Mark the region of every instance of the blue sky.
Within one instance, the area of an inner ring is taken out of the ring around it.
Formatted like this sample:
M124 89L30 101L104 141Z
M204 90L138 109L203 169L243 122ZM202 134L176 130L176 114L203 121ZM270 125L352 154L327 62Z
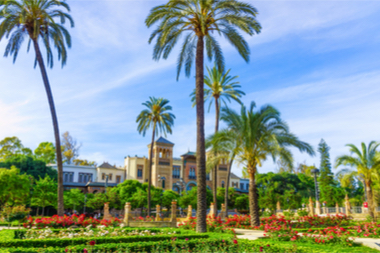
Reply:
M269 103L278 108L289 125L292 132L315 147L323 137L331 148L331 159L347 152L346 143L358 144L363 141L380 140L379 132L380 124L379 110L380 106L380 1L276 1L250 1L259 11L258 20L263 28L261 34L247 38L251 51L251 61L247 64L227 42L221 39L227 68L231 68L231 74L239 76L239 80L246 95L243 100L247 106L253 100L259 106ZM174 155L178 157L189 150L195 150L195 111L191 106L189 95L194 87L194 77L187 78L183 75L176 82L176 69L177 49L167 60L152 61L153 46L147 43L151 31L145 27L144 20L152 7L165 2L156 0L125 1L68 1L76 28L69 29L74 43L69 52L67 66L62 69L57 61L53 69L48 71L58 114L61 132L68 131L82 143L80 158L121 165L125 156L147 155L147 148L151 135L143 137L137 133L135 119L143 108L141 104L151 96L162 97L170 99L176 119L173 134L166 138L175 143ZM0 58L0 139L9 136L18 136L24 145L33 149L42 141L53 141L53 133L49 109L39 70L33 69L34 51L27 54L25 46L14 65L11 58ZM319 165L319 157L309 157L294 150L295 164L303 162ZM212 134L214 127L214 111L206 114L206 134ZM275 170L276 166L270 159L258 171L263 172ZM0 52L4 52L5 40L0 42ZM234 173L241 175L239 168L235 167ZM238 105L231 103L232 108L239 109Z

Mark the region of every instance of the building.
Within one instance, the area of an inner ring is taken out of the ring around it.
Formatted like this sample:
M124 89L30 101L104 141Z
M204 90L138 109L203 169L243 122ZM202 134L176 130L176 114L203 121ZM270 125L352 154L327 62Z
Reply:
M67 164L63 164L63 182L64 190L69 190L75 188L79 189L86 193L104 192L105 188L106 181L108 186L112 187L124 181L126 176L125 173L125 169L113 166L106 162L105 162L98 166L87 166ZM55 164L48 165L54 169L57 169L57 165Z
M150 163L149 157L141 157L135 156L127 156L124 160L124 167L113 166L106 161L99 166L86 166L63 164L63 183L65 191L76 187L86 193L105 192L105 186L112 187L127 180L137 180L142 183L148 182L148 171ZM147 147L149 156L151 149L153 153L152 158L152 185L167 190L173 190L177 192L186 191L197 185L197 176L196 153L189 151L178 158L173 157L173 149L175 144L160 136L153 144L152 148L150 143ZM234 188L240 193L248 193L248 179L242 179L231 172L230 181L230 187ZM217 187L225 187L227 181L228 165L225 159L217 167ZM211 191L213 181L212 172L206 175L207 186ZM51 167L57 170L57 165L52 163Z
M152 185L166 190L171 189L177 192L188 190L197 185L197 177L196 154L197 153L189 151L178 158L173 157L173 148L175 144L160 136L153 144L152 148L150 143L148 146L148 153L150 156L150 150L153 149L152 162ZM149 156L147 157L127 156L125 159L125 167L127 179L131 179L138 180L142 183L148 181ZM227 180L227 161L223 161L218 167L218 174L217 183L218 187L224 187ZM212 187L212 179L211 175L206 176L207 186L210 190Z

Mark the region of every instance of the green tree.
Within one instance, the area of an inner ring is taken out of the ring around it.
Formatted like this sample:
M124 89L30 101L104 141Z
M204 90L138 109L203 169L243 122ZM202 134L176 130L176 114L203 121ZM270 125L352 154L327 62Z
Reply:
M55 139L57 157L58 177L58 215L63 216L64 211L63 196L63 176L59 129L57 117L52 93L39 44L39 38L46 48L47 56L47 65L53 68L53 55L51 46L54 45L58 53L58 58L64 67L67 59L67 53L66 46L71 47L71 39L68 32L63 25L67 19L73 28L74 23L70 15L59 9L59 6L70 12L68 4L63 1L55 0L6 0L0 8L0 42L4 37L9 40L5 50L5 56L12 55L14 63L25 37L29 38L28 50L31 42L35 50L36 59L35 60L35 66L39 65L49 104L53 124ZM61 24L55 22L57 19Z
M194 209L198 209L198 203L197 198L198 194L197 187L193 187L191 190L187 191L180 197L179 202L179 206L183 208L187 208L189 206L187 205L192 205L193 210ZM212 191L207 188L206 189L206 205L208 206L212 203L213 199Z
M239 195L241 196L236 197L235 204L235 208L239 210L249 210L249 199L247 195L243 194L244 195Z
M380 163L380 158L377 154L377 149L380 144L372 140L367 146L363 141L361 144L361 150L353 144L349 144L345 145L348 146L351 154L347 155L340 156L336 159L335 166L336 168L342 165L352 167L343 169L342 173L355 176L364 183L366 193L368 202L369 209L369 213L373 219L374 217L374 204L372 188L373 181L377 180L379 175ZM351 170L351 168L355 168L355 171Z
M47 175L48 175L55 180L57 179L57 171L51 168L46 166L45 162L35 159L35 157L21 154L17 154L19 155L14 155L0 163L0 167L9 168L13 166L19 168L21 173L25 173L34 177L38 181L39 177L43 178Z
M253 101L248 110L243 105L240 114L229 108L223 108L221 118L227 125L228 129L234 132L240 144L240 152L236 155L236 159L242 164L247 167L250 183L249 190L251 225L256 226L260 226L259 214L258 197L255 177L257 172L257 168L261 166L263 161L265 161L269 155L275 159L279 156L283 161L287 161L289 165L293 163L292 153L289 149L290 146L297 148L302 152L306 152L314 156L314 149L308 144L299 140L294 134L290 133L288 125L280 118L280 113L273 106L267 105L254 112L255 104Z
M71 164L74 162L79 155L79 152L81 145L77 143L77 141L73 136L69 135L71 134L67 131L62 134L61 144L62 146L62 155L64 160L63 161L64 163Z
M167 132L171 134L174 123L175 116L170 112L173 108L169 105L169 100L161 98L150 97L150 100L142 104L148 109L143 110L138 116L136 120L138 124L138 132L144 136L149 128L152 128L152 138L150 148L148 180L148 215L151 216L151 185L153 153L154 139L156 134L160 133L164 133L165 137Z
M209 101L209 105L208 112L214 102L215 106L215 133L217 133L219 129L219 121L220 107L222 103L227 107L227 101L230 102L234 100L240 104L241 104L240 97L245 94L243 91L239 90L241 87L237 81L234 80L238 78L238 76L229 76L230 69L225 73L219 71L217 67L215 66L211 69L207 67L208 77L207 75L203 78L206 86L204 90L205 102ZM217 206L217 180L213 180L213 191L215 209ZM194 90L190 96L193 103L193 108L196 104L196 90ZM212 178L217 178L217 165L213 169L213 174Z
M84 200L84 193L80 190L76 188L74 189L70 189L70 191L65 191L64 194L64 204L65 208L68 208L74 210L80 210L83 208Z
M319 154L320 152L320 174L318 179L319 183L319 187L321 194L321 201L326 201L328 206L334 206L336 202L333 202L332 196L331 193L332 188L331 187L337 186L336 182L334 182L334 175L331 170L330 156L329 152L330 148L324 140L322 139L319 144L318 149Z
M73 161L75 165L88 166L95 166L96 168L97 164L95 161L89 161L85 159L84 160L80 159L74 159Z
M197 185L198 187L197 232L207 232L206 215L207 210L206 197L206 174L204 120L204 52L206 47L207 56L210 61L214 59L217 67L220 71L224 71L224 59L220 45L213 34L224 35L227 40L236 48L241 56L248 62L250 53L248 44L240 33L239 35L238 29L250 35L260 32L261 28L260 24L256 20L257 10L249 4L234 0L169 0L167 3L153 8L150 13L145 22L148 27L158 23L157 29L153 32L149 40L149 44L156 38L156 43L154 48L153 59L158 60L162 57L166 60L181 36L185 38L181 48L177 66L177 81L183 65L185 65L185 73L188 78L191 72L192 67L195 57L196 95L197 137Z
M44 211L46 206L52 206L56 207L57 203L57 195L55 192L57 188L57 184L56 181L51 178L47 175L45 178L41 178L37 181L33 188L33 193L31 201L31 205L33 206L42 207L42 216L44 216Z
M56 162L56 150L54 144L50 142L43 142L39 144L39 145L34 151L34 155L37 159L42 161L46 163L47 164L52 164Z
M105 203L107 202L107 198L106 194L99 192L98 192L94 194L87 194L87 197L86 206L95 210L98 210L103 208L104 204Z
M164 192L163 190L162 202L162 206L167 208L170 209L172 204L171 204L173 200L177 200L177 202L180 198L180 195L172 190L165 190Z
M20 139L18 137L12 136L14 137L7 137L0 141L0 161L5 161L3 160L9 159L15 156L16 155L30 155L33 153L32 152L29 148L25 148L22 143Z
M20 174L20 170L13 166L11 169L4 168L0 168L0 208L4 207L4 205L14 206L26 204L30 194L31 180L29 176L25 174Z

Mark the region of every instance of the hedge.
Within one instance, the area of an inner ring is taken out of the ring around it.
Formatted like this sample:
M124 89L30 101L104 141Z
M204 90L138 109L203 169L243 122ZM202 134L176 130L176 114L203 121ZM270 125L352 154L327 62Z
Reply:
M195 234L195 232L190 230L181 230L170 228L158 229L160 228L133 228L128 227L121 229L126 232L141 231L147 231L147 230L153 233L166 232L176 232L176 234ZM21 239L25 238L25 236L26 232L31 229L17 229L19 230L14 230L14 239ZM57 233L58 233L63 230L67 230L67 228L65 229L51 229L52 232ZM81 231L81 229L77 228L71 230L76 233ZM93 229L91 230L97 231L100 229Z
M226 241L219 239L191 239L188 241L183 240L181 241L164 241L159 243L153 242L143 242L123 243L119 244L115 243L96 245L92 246L86 245L80 245L64 248L52 247L36 249L38 248L19 248L7 249L6 252L13 253L22 253L46 252L65 252L66 248L70 252L83 252L85 248L90 252L114 252L119 250L123 252L150 252L160 246L160 251L167 252L167 251L171 252L175 248L179 249L186 248L195 249L200 246L208 247L209 249L213 247L222 246L225 251L232 252L259 252L260 248L264 248L266 252L293 252L294 250L293 246L283 245L279 245L273 244L268 246L267 242L254 241L244 240L246 239L239 240L237 244L234 244L232 240ZM298 253L308 252L301 248L297 248Z
M59 238L50 239L25 239L3 240L0 241L0 248L19 247L33 247L37 248L42 247L64 247L72 245L77 245L86 244L93 240L98 244L115 243L127 243L147 241L165 241L170 240L173 238L183 239L188 238L207 238L210 236L206 234L191 234L187 235L166 235L144 236L135 236L113 237L99 237L77 238L68 239L70 238L58 239Z

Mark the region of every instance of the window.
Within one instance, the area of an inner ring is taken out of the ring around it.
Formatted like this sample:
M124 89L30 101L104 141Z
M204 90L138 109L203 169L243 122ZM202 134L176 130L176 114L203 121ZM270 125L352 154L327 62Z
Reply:
M74 172L63 172L63 181L66 182L73 182L73 178Z
M191 167L189 171L189 179L196 179L195 168Z
M142 178L143 176L143 166L142 165L138 165L137 174L137 178Z
M173 175L172 173L173 178L175 178L179 179L180 177L180 166L173 166Z
M109 176L109 181L112 181L112 173L110 173Z
M121 181L121 176L117 175L119 176L116 176L116 183L120 183Z
M224 188L225 186L225 181L222 181L221 183L221 187Z
M165 189L165 180L162 180L162 188Z
M79 173L79 177L78 182L82 183L86 183L90 181L92 181L92 173Z
M106 178L105 173L102 173L102 180L106 180L104 179Z
M244 184L242 183L240 183L240 189L244 190Z
M249 184L246 184L246 190L249 190Z

